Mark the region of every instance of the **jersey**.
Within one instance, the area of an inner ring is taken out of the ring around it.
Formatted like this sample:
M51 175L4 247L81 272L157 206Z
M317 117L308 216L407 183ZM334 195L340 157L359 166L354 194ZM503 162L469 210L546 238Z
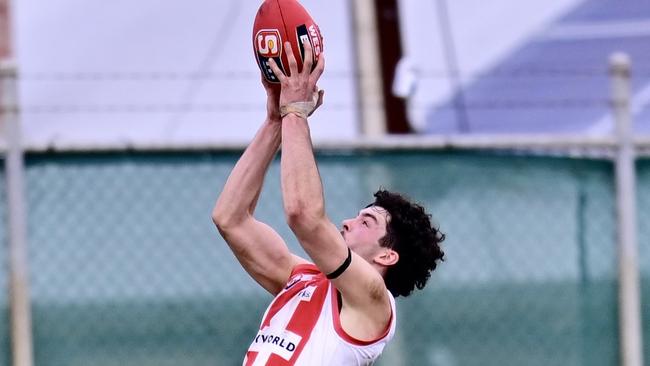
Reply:
M339 317L338 292L329 280L312 264L302 264L295 267L286 286L275 298L266 310L259 330L247 352L242 366L370 366L381 354L385 346L393 337L396 326L396 311L394 297L389 293L392 312L390 322L385 331L378 339L371 341L364 341L356 339L346 333L341 326Z

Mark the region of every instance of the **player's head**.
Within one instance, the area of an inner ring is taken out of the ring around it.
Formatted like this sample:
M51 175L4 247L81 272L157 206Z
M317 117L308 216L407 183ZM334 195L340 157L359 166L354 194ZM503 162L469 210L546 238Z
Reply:
M397 252L382 245L382 238L386 236L390 216L387 210L379 206L370 205L360 211L357 216L343 221L341 233L350 249L363 258L372 264L376 264L383 274L388 266L395 264L398 260L398 256Z
M386 210L390 217L387 227L387 232L380 242L382 246L396 251L399 255L399 260L388 268L384 275L384 279L387 287L394 296L408 296L415 288L422 289L439 262L445 257L439 243L445 240L445 235L432 225L430 217L422 206L412 202L401 195L384 190L379 190L374 194L375 202L369 206L379 206Z

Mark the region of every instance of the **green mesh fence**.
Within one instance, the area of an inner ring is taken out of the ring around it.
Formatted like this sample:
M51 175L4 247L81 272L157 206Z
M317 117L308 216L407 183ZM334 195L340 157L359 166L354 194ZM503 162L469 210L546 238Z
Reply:
M7 221L7 210L6 187L4 169L0 169L0 223L0 244L2 249L0 249L0 309L3 315L0 318L0 365L10 365L10 342L9 333L10 325L9 320L8 287L8 281L7 248L8 244ZM5 161L4 156L0 156L0 166L4 167Z
M448 238L445 244L447 258L424 291L398 301L398 333L382 358L380 365L493 366L618 365L618 356L613 165L608 162L554 158L517 157L481 154L404 152L400 153L352 153L322 154L318 157L330 216L337 224L373 200L371 193L380 186L405 192L428 207ZM31 280L36 364L40 366L177 365L239 365L271 298L244 273L211 223L210 210L239 154L193 153L165 154L34 155L28 158L27 181ZM283 220L279 181L279 165L272 165L256 214L276 229L296 252L303 254ZM641 213L650 203L650 191L640 183ZM648 229L640 225L643 256L648 259ZM640 164L641 182L650 180L649 164ZM644 264L644 295L648 294L648 264ZM645 301L645 324L648 325L648 305Z
M448 259L424 293L400 302L400 332L397 340L386 355L384 365L615 365L617 360L615 270L611 165L558 159L540 159L466 155L424 155L383 156L384 169L389 172L389 187L410 193L432 208L442 227L449 235L445 246Z
M637 188L638 192L638 209L637 207L638 217L640 255L639 260L641 271L642 308L644 351L644 360L647 365L650 361L650 226L647 224L650 223L650 160L646 159L637 162L638 182Z

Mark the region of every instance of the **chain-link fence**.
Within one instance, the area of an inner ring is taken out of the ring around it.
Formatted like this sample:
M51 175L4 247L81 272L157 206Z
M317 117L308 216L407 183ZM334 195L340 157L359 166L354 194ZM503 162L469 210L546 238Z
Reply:
M422 152L356 153L321 153L318 158L330 217L338 224L372 201L372 192L381 186L404 192L427 206L448 238L444 245L448 260L439 267L425 290L398 301L398 333L382 358L381 365L491 366L618 365L615 214L613 163L605 161L466 153ZM153 154L29 155L26 163L29 252L36 366L173 365L239 365L271 298L245 274L211 223L210 211L239 154L219 153ZM303 254L283 219L278 166L276 161L270 169L256 215L279 231L294 251ZM639 163L639 223L643 223L650 201L650 163ZM645 300L650 294L648 285L650 245L648 228L640 225L641 260ZM3 349L9 350L5 323L0 322ZM644 301L646 346L648 342L649 307ZM6 308L6 290L0 297Z
M424 293L401 302L400 316L401 326L398 340L387 355L386 365L613 365L617 360L615 269L612 164L569 160L466 155L423 155L385 156L382 162L394 179L389 186L412 194L431 208L449 237L446 243L447 260Z
M638 180L638 210L637 208L638 216L639 240L640 252L639 260L641 273L642 303L643 337L644 343L644 359L646 363L650 362L650 227L648 224L650 221L650 159L644 159L637 162Z
M0 307L5 315L0 317L0 365L10 365L10 340L9 333L10 325L8 313L9 309L8 288L8 283L9 279L7 250L8 244L7 221L7 208L6 189L5 174L3 169L0 169L0 223L0 254ZM4 155L0 155L0 166L4 166Z

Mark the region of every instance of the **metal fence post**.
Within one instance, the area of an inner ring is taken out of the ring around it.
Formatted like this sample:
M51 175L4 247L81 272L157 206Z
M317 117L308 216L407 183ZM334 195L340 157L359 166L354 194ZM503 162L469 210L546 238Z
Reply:
M622 366L643 366L641 322L637 232L636 221L636 190L635 149L630 109L630 60L626 54L617 53L610 56L610 68L612 75L612 87L614 112L617 128L618 146L616 162L617 208L618 232L619 278L619 315L621 362Z
M16 80L17 73L15 64L3 61L0 65L0 120L4 125L6 140L5 173L7 184L8 221L9 243L9 283L12 358L14 366L33 366L33 361L31 317L28 278L26 238L26 219L24 185L24 161L18 110Z

